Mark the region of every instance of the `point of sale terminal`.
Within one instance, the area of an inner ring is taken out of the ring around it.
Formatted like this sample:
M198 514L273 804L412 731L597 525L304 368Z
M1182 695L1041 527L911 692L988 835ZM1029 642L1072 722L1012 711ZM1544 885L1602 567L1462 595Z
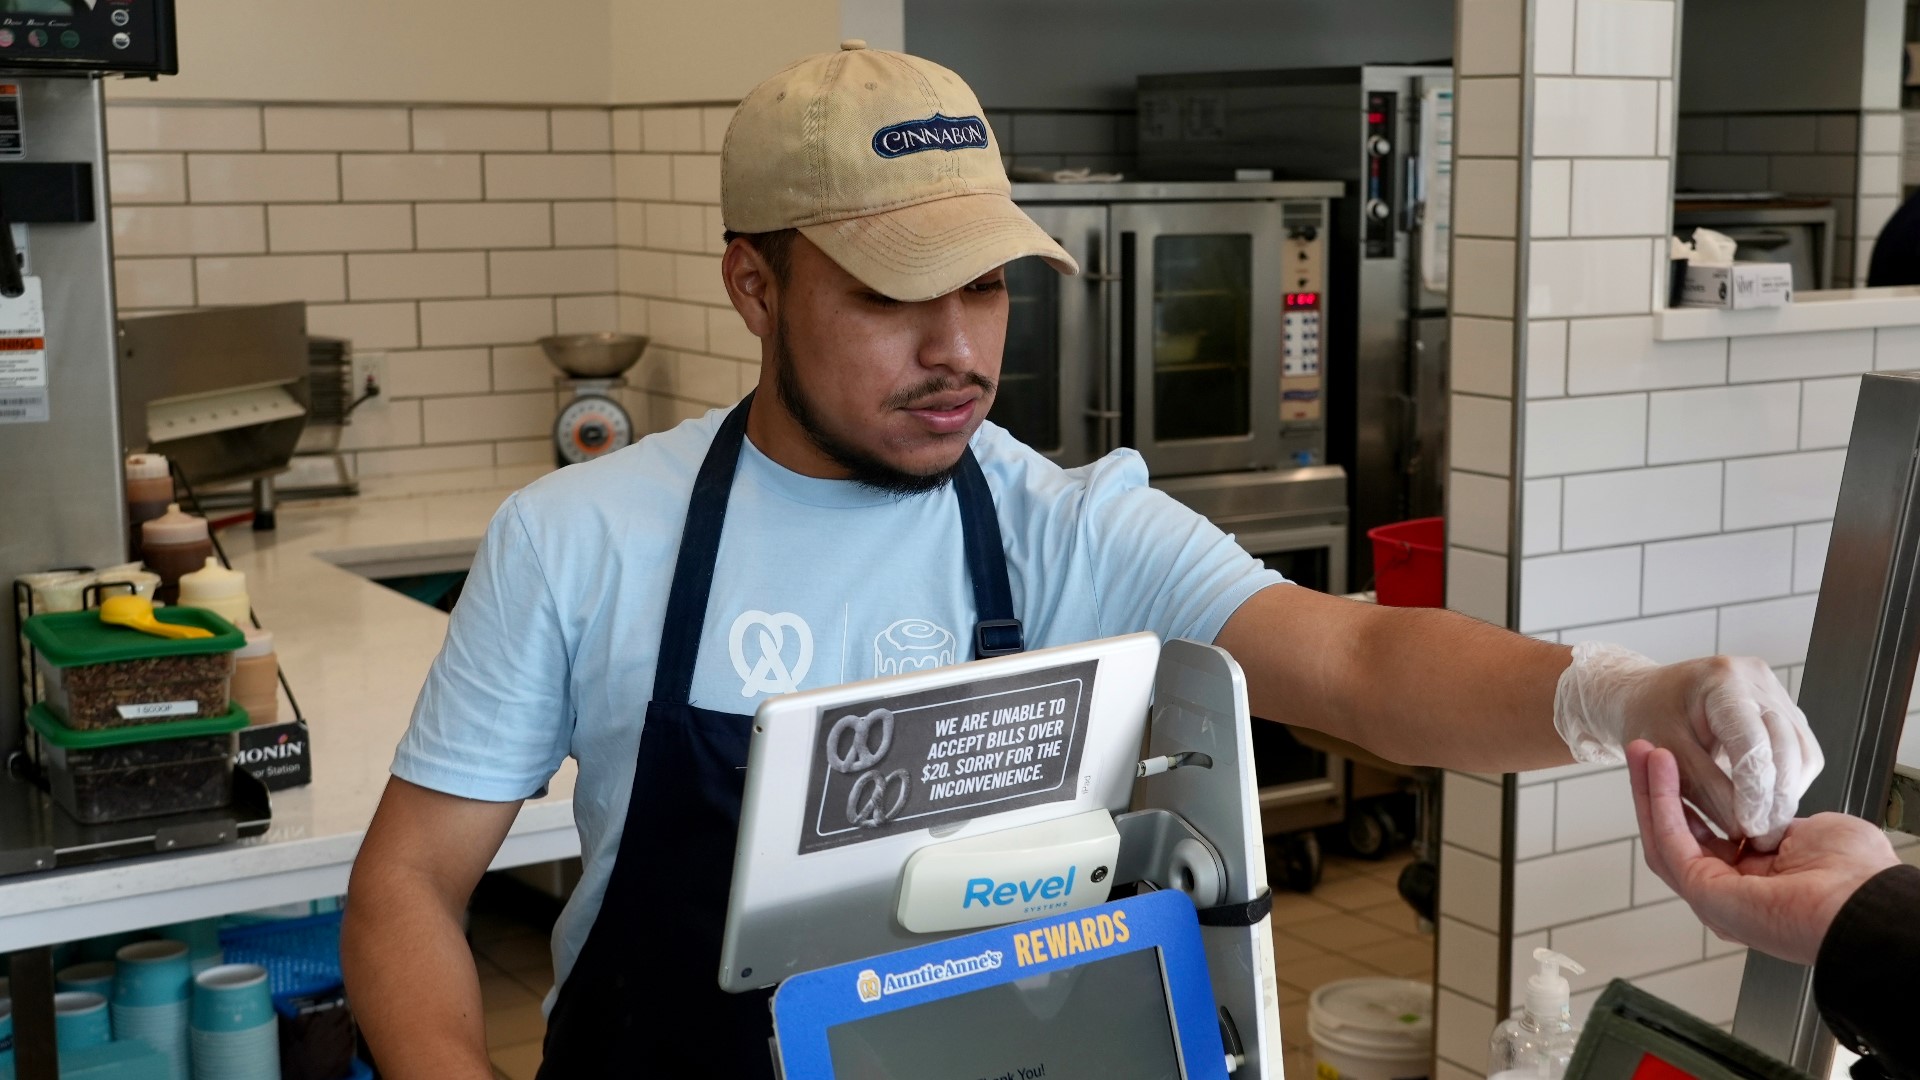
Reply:
M877 1078L1280 1078L1282 1060L1266 874L1244 678L1234 660L1216 647L1137 634L771 698L756 712L718 981L730 993L773 991L770 1049L784 1077Z

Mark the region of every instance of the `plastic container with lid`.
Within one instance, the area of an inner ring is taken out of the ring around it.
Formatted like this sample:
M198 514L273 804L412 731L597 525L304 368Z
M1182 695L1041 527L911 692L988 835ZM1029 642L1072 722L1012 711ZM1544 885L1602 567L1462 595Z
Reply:
M36 652L36 665L45 683L46 706L67 726L80 730L124 727L190 718L215 718L228 712L234 652L245 643L241 632L216 614L199 608L177 607L156 610L155 615L162 622L198 626L214 634L208 638L172 640L101 622L98 610L34 616L23 630Z
M1324 984L1310 996L1307 1021L1319 1080L1414 1080L1431 1076L1432 1069L1432 988L1428 984L1393 978L1358 978Z
M269 725L277 722L278 668L271 631L258 629L245 629L246 644L235 653L235 668L231 688L233 701L245 709L254 725Z
M251 624L251 607L244 573L221 566L218 559L210 555L198 570L180 576L177 587L179 604L212 610L238 627L245 627Z
M162 516L145 522L141 527L141 559L150 570L160 575L162 583L156 593L156 600L169 604L177 602L177 584L181 577L202 568L213 552L208 524L205 519L182 512L178 505L170 503Z
M219 717L104 731L77 731L64 725L41 703L28 711L29 724L41 738L50 791L55 801L83 824L101 824L183 812L217 809L231 804L235 732L249 723L245 711L235 706Z
M164 455L145 453L128 454L125 464L125 474L130 533L130 558L139 559L141 554L143 523L166 515L173 500L173 484L168 460Z

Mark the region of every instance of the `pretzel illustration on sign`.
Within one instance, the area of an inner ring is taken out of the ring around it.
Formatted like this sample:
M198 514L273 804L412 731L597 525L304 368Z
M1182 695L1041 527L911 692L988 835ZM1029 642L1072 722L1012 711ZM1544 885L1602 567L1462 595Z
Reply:
M883 776L877 771L864 772L856 781L849 793L846 810L849 823L869 828L876 827L890 820L904 806L908 793L907 771L903 767ZM893 793L890 802L886 800L889 792Z
M849 714L838 719L830 730L826 742L827 760L832 771L844 774L863 772L873 767L887 755L892 743L894 720L893 713L885 708L878 708L862 716ZM841 750L843 733L850 736L844 754ZM877 726L878 733L876 746L874 732Z

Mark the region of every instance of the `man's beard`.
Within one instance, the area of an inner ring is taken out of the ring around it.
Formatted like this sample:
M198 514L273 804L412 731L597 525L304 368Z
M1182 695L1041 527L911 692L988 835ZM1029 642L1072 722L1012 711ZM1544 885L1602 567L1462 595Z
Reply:
M799 381L789 346L783 317L777 321L774 345L775 387L779 400L817 449L850 473L849 479L861 486L894 495L916 495L934 491L946 485L960 465L959 457L953 464L928 474L907 472L847 442L826 427L808 401ZM978 373L967 373L956 386L955 380L937 377L889 399L886 409L902 408L935 393L957 389L962 385L973 385L983 390L983 400L990 400L997 383Z

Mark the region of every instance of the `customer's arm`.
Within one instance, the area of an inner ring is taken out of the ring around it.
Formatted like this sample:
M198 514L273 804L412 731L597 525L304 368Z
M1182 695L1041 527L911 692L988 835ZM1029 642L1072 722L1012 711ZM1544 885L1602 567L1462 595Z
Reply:
M1920 869L1901 865L1883 831L1868 820L1828 812L1792 822L1775 854L1747 853L1710 834L1682 801L1673 755L1638 741L1628 747L1630 772L1649 865L1716 934L1796 963L1814 964L1815 997L1831 1030L1854 1051L1869 1055L1891 1077L1920 1077L1920 1027L1914 1024L1913 993L1898 980L1920 968Z
M1920 913L1920 867L1902 865L1885 869L1861 885L1841 908L1820 945L1814 972L1815 997L1827 1024L1842 1043L1861 1055L1873 1057L1888 1076L1920 1079L1920 1027L1915 1024L1915 991L1909 980L1920 970L1920 928L1914 921Z
M479 983L461 921L468 899L514 821L520 802L483 802L442 794L395 777L390 779L353 869L341 948L349 998L383 1076L395 1080L491 1080L494 1074L486 1050Z

